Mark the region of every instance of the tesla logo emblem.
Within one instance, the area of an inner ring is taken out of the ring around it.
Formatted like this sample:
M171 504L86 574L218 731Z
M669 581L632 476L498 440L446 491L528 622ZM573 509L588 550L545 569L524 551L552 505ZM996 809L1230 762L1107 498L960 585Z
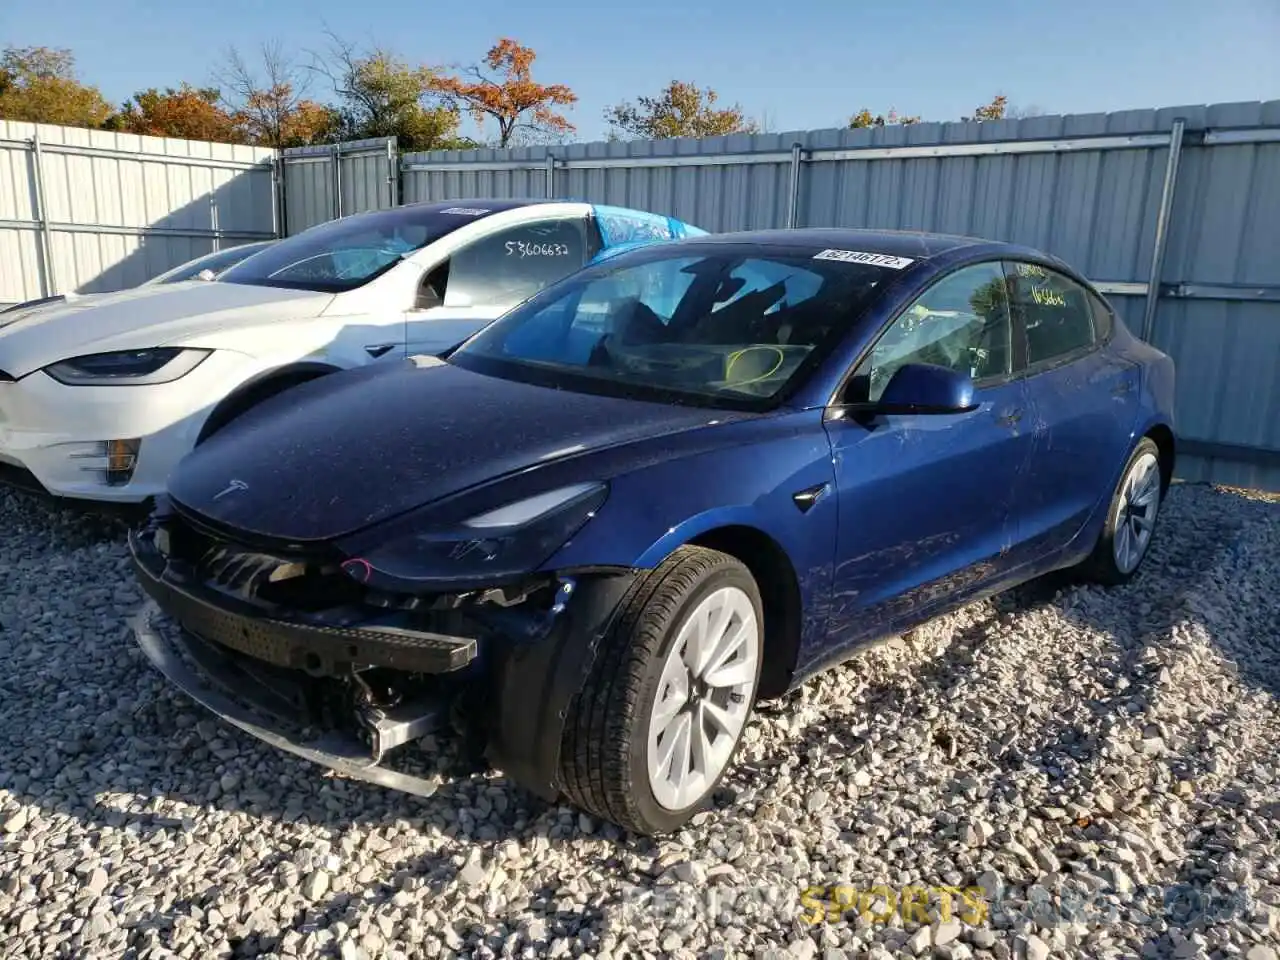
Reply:
M244 491L248 489L248 485L240 479L232 479L226 488L215 495L212 499L216 501L229 494L239 491Z

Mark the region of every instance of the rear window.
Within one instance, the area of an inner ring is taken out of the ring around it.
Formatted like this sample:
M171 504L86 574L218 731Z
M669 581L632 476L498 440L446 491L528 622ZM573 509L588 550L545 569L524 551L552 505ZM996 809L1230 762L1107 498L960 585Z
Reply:
M218 279L223 282L312 290L337 293L357 288L384 273L406 256L491 212L485 209L464 207L424 210L407 207L356 215L320 224L284 240L227 270Z
M1087 348L1095 342L1091 298L1085 289L1062 274L1037 264L1022 262L1008 263L1008 270L1011 280L1011 307L1022 316L1026 331L1028 366L1046 363Z

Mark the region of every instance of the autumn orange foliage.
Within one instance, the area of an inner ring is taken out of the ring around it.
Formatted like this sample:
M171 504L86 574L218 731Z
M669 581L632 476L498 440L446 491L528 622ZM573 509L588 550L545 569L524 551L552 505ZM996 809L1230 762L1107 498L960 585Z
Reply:
M162 91L153 88L136 93L106 124L109 128L136 134L219 142L242 142L243 138L234 119L219 106L219 92L213 88L198 89L185 84L181 88Z
M577 129L566 117L552 108L560 106L572 106L579 99L568 86L562 84L542 85L532 79L531 68L536 56L535 51L509 38L501 38L488 52L481 67L471 67L461 76L436 76L431 83L435 93L469 112L479 124L491 118L498 124L498 147L508 147L517 132L523 129L539 135L561 135Z

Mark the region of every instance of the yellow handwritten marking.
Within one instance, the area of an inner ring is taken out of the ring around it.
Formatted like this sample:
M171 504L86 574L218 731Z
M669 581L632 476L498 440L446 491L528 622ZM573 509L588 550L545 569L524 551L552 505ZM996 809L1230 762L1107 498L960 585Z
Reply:
M769 378L785 363L785 353L777 347L763 345L744 348L730 354L725 374L725 380L728 385L735 386L740 386L760 382ZM763 374L756 377L736 382L731 380L733 366L741 356L753 350L773 350L777 355L777 360L773 367Z
M1058 292L1043 288L1038 287L1031 290L1031 294L1036 303L1043 306L1050 306L1065 307L1066 303L1065 298Z

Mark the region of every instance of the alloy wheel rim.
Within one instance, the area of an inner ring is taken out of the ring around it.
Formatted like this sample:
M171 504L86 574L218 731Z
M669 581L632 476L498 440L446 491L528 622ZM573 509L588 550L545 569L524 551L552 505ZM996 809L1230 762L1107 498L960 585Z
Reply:
M1134 572L1149 546L1160 504L1161 479L1156 457L1148 452L1139 457L1131 467L1122 484L1113 540L1113 554L1118 569L1125 574Z
M761 644L761 632L753 604L747 594L738 587L723 587L706 596L684 621L664 663L650 715L646 764L650 788L658 804L669 811L683 810L700 800L725 769L748 717L753 698Z

